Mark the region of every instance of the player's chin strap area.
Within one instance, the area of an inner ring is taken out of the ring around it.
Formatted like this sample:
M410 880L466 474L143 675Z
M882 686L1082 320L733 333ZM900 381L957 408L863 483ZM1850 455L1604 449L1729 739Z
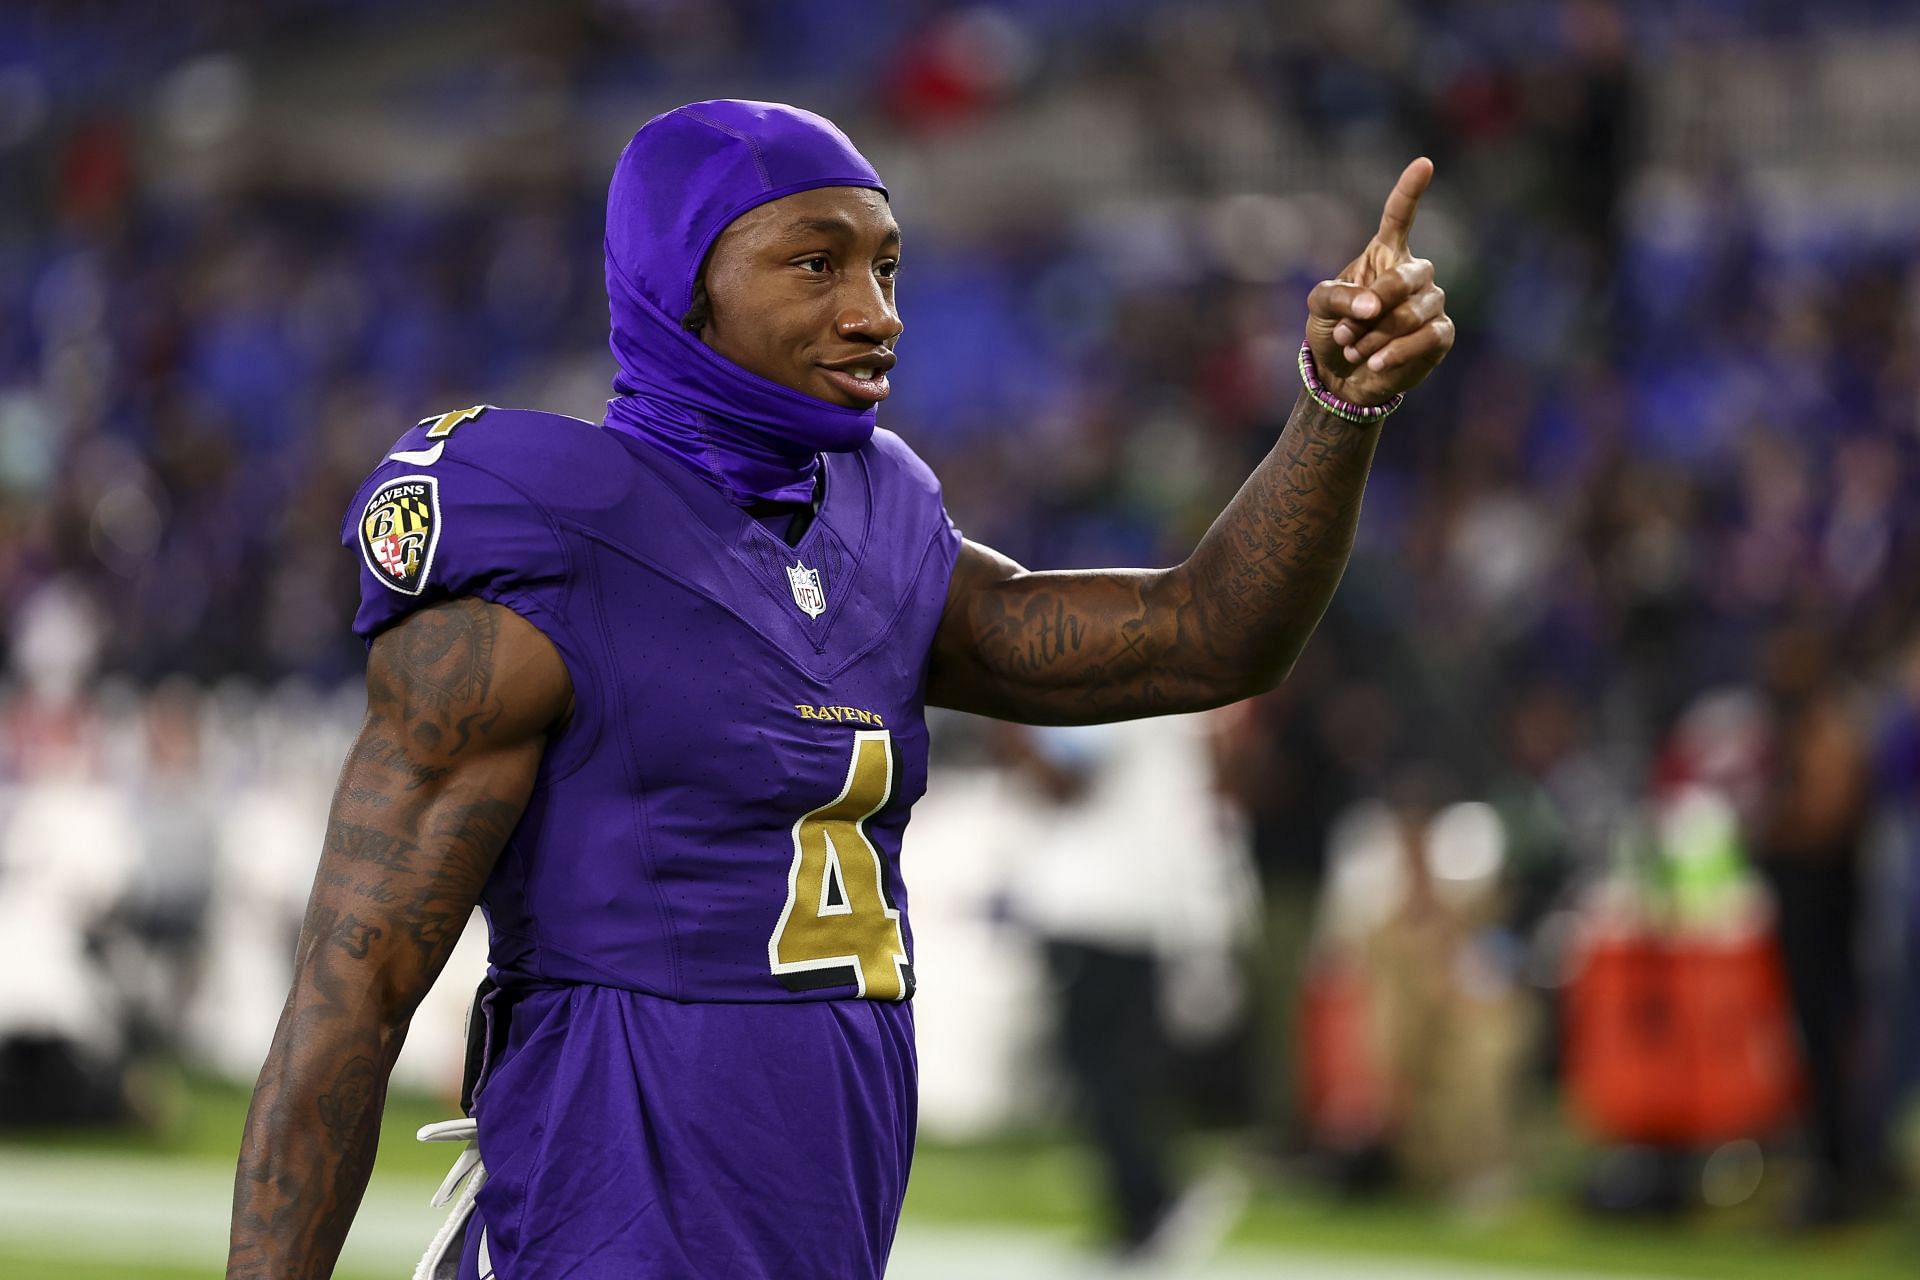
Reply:
M477 1146L477 1122L469 1117L428 1124L417 1131L419 1142L466 1142L448 1175L432 1199L433 1207L454 1206L413 1273L413 1280L457 1280L467 1223L473 1212L475 1198L488 1177ZM479 1274L482 1280L493 1275L484 1234L480 1243Z

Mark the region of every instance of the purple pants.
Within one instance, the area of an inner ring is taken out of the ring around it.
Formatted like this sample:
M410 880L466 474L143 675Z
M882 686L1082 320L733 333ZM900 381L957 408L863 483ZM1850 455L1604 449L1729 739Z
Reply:
M901 1208L915 1135L917 1080L911 1005L854 1000L786 1003L682 1004L614 987L573 986L527 991L514 1007L508 1042L474 1102L488 1178L468 1228L460 1280L480 1280L481 1233L497 1280L706 1280L881 1280Z

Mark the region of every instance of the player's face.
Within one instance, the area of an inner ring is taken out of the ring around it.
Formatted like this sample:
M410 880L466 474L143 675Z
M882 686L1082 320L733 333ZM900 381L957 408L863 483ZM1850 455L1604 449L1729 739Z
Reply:
M887 372L895 362L892 346L903 330L895 305L894 280L900 258L900 233L884 195L863 188L833 187L797 193L752 209L727 227L712 249L705 276L712 318L699 337L716 352L752 373L831 403L864 408L886 398L890 390Z

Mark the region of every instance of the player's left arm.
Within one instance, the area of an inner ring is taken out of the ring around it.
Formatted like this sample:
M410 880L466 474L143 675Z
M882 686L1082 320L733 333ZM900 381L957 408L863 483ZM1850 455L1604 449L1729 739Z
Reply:
M1365 483L1382 428L1337 418L1303 391L1276 445L1183 563L1171 569L1032 572L980 544L966 542L958 558L932 656L927 700L937 705L1031 723L1088 723L1203 709L1250 696L1276 685L1292 667L1332 597L1352 549ZM1335 398L1362 405L1380 405L1421 382L1451 349L1455 332L1430 262L1413 257L1406 246L1417 203L1432 177L1432 163L1420 158L1406 168L1386 202L1378 231L1358 258L1308 296L1307 340L1322 383Z

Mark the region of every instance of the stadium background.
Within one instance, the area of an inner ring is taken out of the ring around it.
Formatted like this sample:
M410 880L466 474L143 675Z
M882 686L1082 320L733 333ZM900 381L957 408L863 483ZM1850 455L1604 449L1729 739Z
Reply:
M1569 1116L1557 1023L1566 934L1599 883L1657 896L1643 851L1674 773L1718 785L1740 818L1792 748L1764 727L1786 653L1833 695L1872 771L1857 858L1868 1110L1912 1168L1902 1103L1920 1066L1920 640L1913 507L1920 408L1920 18L1891 0L1290 4L1144 0L850 6L765 0L599 0L534 5L320 0L146 4L9 4L0 20L0 578L7 681L0 731L0 1008L17 1102L0 1106L0 1274L203 1275L218 1256L243 1089L268 1035L333 773L359 710L351 558L337 544L344 501L395 435L424 414L484 401L598 415L608 382L598 231L609 163L636 124L675 102L722 95L788 99L839 120L887 175L907 237L902 362L883 418L934 463L964 530L1034 566L1166 562L1181 555L1275 436L1296 391L1292 361L1306 289L1359 247L1404 159L1427 153L1439 169L1413 239L1447 288L1460 346L1387 431L1348 579L1291 685L1221 728L1247 880L1223 896L1263 902L1273 929L1306 927L1343 813L1411 787L1492 804L1505 832L1497 904L1476 935L1529 1012L1507 1115L1517 1134L1499 1195L1356 1194L1262 1122L1277 1065L1245 1027L1276 967L1232 934L1253 995L1188 1067L1193 1163L1245 1169L1254 1196L1215 1275L1905 1275L1920 1235L1908 1193L1838 1233L1779 1234L1796 1141L1767 1132L1760 1190L1647 1221L1583 1213L1604 1144ZM896 1275L1063 1274L1099 1218L1088 1158L1064 1128L1034 945L1009 919L1027 799L980 725L947 723L933 790L907 849L920 929L930 1124ZM348 1275L396 1274L429 1231L440 1155L412 1150L405 1130L442 1112L464 997L450 981L422 1016ZM1729 911L1753 878L1730 870L1701 911Z

